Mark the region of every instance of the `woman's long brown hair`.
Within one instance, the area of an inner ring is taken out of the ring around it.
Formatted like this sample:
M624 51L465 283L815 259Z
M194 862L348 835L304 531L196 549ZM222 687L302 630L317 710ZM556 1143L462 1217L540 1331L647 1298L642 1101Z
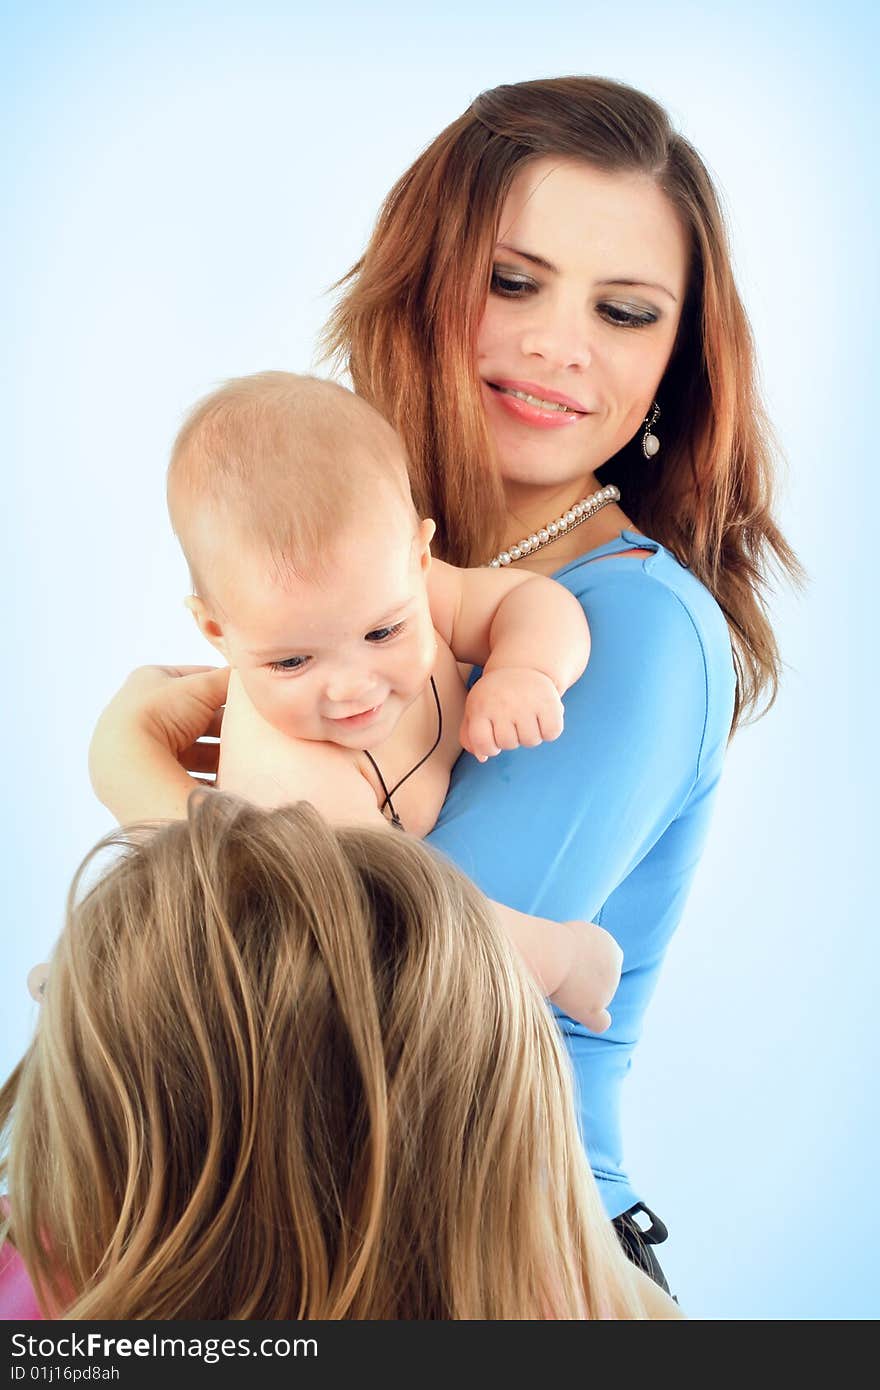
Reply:
M760 401L751 331L734 280L724 220L709 173L690 143L674 131L663 108L643 93L620 83L589 77L566 77L505 85L484 93L428 147L391 190L363 257L340 283L347 287L325 331L326 351L350 372L354 386L400 431L410 455L414 498L421 513L437 520L437 553L454 564L478 564L512 538L503 534L503 493L492 458L475 365L475 338L489 286L501 206L514 178L527 162L545 156L579 159L608 172L642 172L657 181L681 216L692 245L689 290L675 352L657 394L662 406L662 450L646 464L637 437L601 468L600 482L620 485L627 511L639 528L669 548L713 592L729 623L737 677L736 721L773 703L781 661L766 609L767 583L774 568L798 579L799 563L772 517L773 440Z
M497 928L486 901L465 878L414 840L385 831L333 830L306 803L266 813L224 794L193 794L187 821L110 836L85 862L72 889L68 919L55 953L34 1042L0 1096L12 1234L47 1314L79 1319L480 1319L644 1316L632 1273L599 1204L577 1132L568 1069L549 1011ZM93 877L95 853L117 853L110 870L80 897L83 873Z

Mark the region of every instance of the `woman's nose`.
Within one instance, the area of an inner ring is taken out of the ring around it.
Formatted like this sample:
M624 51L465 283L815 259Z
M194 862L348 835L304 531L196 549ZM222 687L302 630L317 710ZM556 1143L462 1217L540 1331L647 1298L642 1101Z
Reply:
M524 356L543 358L549 367L559 370L573 369L580 370L590 365L592 354L587 317L583 309L566 309L556 305L526 327L521 340L521 346Z

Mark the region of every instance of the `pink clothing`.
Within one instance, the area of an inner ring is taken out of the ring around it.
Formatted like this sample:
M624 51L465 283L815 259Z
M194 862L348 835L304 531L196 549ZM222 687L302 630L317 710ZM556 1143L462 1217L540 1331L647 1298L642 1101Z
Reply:
M0 1321L42 1320L42 1316L30 1280L19 1252L7 1241L0 1249Z

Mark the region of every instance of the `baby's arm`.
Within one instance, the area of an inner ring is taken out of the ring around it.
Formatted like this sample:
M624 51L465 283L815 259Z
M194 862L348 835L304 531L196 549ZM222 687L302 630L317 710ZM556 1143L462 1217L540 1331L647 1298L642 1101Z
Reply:
M469 693L460 736L462 745L482 760L503 750L557 739L563 728L562 694L583 673L589 656L589 629L580 603L562 586L542 576L486 568L461 570L434 560L429 573L429 592L434 623L458 660L483 666L483 676Z
M493 906L500 923L544 993L558 1008L596 1033L605 1032L612 1019L607 1008L619 984L623 956L620 948L610 933L595 924L577 921L560 923L523 913L495 902Z

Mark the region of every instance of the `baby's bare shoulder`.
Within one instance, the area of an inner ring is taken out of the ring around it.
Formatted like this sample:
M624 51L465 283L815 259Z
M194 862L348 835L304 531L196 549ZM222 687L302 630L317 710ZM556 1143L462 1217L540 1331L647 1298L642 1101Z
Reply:
M448 707L451 715L457 715L463 708L466 684L474 667L470 663L459 661L441 632L435 629L437 640L437 655L433 673L444 712Z
M306 799L328 819L336 823L377 823L382 821L372 789L361 774L356 752L327 742L298 739L276 729L258 715L241 690L236 676L232 676L223 723L217 785L268 809Z

